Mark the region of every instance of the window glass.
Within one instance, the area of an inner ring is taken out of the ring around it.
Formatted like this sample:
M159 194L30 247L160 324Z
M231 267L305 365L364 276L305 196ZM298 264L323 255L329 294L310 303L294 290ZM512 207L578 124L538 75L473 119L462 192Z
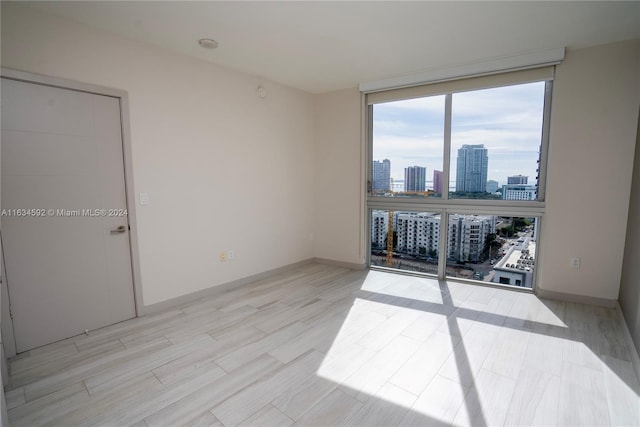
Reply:
M399 197L439 197L442 193L442 181L444 142L444 96L429 97L378 104L373 106L372 147L373 158L371 180L371 193L376 196Z
M532 83L457 93L452 94L452 129L450 165L450 198L484 199L528 201L537 200L538 176L541 148L545 89L545 82Z
M371 210L371 265L424 273L437 274L438 268L438 253L440 233L440 214L425 212Z
M447 261L446 276L532 288L533 284L533 276L536 266L536 253L538 233L536 217L508 217L489 215L450 214L446 231L447 245Z
M370 168L371 189L368 200L371 225L370 244L370 265L485 282L532 288L535 269L540 208L544 207L544 166L548 122L544 119L549 107L553 69L549 68L485 76L368 94L371 163ZM509 211L512 216L497 216L493 211Z

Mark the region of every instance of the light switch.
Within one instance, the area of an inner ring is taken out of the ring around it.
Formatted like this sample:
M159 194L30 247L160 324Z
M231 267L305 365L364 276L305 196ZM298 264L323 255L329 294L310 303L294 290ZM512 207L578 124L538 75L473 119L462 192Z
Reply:
M141 206L149 205L150 203L150 198L148 193L141 193L143 192L139 193L139 202Z

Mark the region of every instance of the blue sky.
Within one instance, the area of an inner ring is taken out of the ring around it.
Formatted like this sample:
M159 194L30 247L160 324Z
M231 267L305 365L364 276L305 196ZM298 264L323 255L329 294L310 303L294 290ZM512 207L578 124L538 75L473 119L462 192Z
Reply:
M485 144L489 155L488 178L505 185L507 176L520 174L529 176L529 184L535 184L536 169L541 137L544 95L544 81L528 84L457 93L452 97L452 129L451 180L455 181L455 165L458 148L464 144ZM391 174L395 181L404 179L404 168L410 166L427 166L427 180L431 180L434 169L443 170L444 113L444 95L378 104L374 105L373 144L373 160L388 158L391 162Z

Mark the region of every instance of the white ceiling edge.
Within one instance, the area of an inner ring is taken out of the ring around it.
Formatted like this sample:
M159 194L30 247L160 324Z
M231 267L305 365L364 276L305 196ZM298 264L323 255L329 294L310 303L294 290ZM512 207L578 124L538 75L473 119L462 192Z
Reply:
M501 72L520 70L530 68L559 64L565 58L565 47L534 52L521 55L506 57L452 67L430 70L419 73L360 83L359 88L360 92L369 93L385 90L414 86L422 84L433 83L473 76L477 76Z

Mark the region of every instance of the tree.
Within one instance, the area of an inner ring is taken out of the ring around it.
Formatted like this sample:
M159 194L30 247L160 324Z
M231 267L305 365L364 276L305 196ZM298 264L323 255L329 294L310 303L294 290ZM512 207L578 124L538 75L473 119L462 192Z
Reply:
M426 253L426 248L424 247L419 247L419 250L418 251L420 255L425 255Z
M532 225L530 221L524 218L513 218L512 223L512 228L516 231L521 231L530 225Z
M498 231L499 234L503 237L511 237L514 235L514 231L510 226L508 227L500 228Z
M488 233L485 240L485 245L484 252L487 253L488 251L488 257L491 258L493 253L494 248L496 251L501 247L503 243L502 242L495 233Z
M491 244L496 241L497 237L498 236L494 233L488 233L485 238L485 241L484 252L488 252L491 247Z
M477 199L492 199L497 200L501 199L501 196L495 194L483 192L464 192L451 192L449 196L451 198Z
M493 255L493 249L495 249L497 254L497 252L502 245L502 242L497 240L495 240L490 243L489 251L489 255L490 259Z

